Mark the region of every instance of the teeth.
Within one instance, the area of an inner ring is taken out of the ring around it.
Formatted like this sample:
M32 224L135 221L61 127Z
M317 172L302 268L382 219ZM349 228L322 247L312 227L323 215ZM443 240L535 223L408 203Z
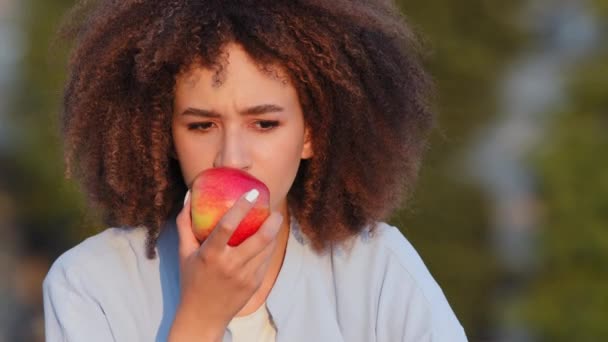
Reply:
M246 194L245 199L251 203L252 203L257 199L259 195L259 191L256 189L252 189Z

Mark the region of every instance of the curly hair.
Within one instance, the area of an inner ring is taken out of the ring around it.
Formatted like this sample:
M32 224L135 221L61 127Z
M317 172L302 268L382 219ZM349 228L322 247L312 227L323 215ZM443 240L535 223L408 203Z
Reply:
M164 221L181 209L182 198L187 190L177 161L172 155L171 118L176 77L195 64L221 71L222 48L235 41L262 67L280 65L285 69L300 99L306 125L311 129L314 157L302 161L288 197L289 208L316 251L321 251L329 244L339 243L355 235L365 227L386 218L410 196L435 118L430 105L433 85L421 62L419 41L395 6L386 0L267 0L225 0L119 1L101 0L93 3L86 1L74 7L59 35L73 42L61 115L67 178L76 178L84 188L90 204L102 210L105 224L124 227L145 227L147 231L147 253L149 258L155 258L155 246Z

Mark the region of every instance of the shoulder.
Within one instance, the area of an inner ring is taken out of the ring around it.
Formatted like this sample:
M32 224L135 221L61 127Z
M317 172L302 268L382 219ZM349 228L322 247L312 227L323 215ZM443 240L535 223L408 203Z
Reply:
M360 295L373 298L377 306L377 329L381 330L382 321L406 320L401 324L408 326L408 334L418 331L422 334L431 334L433 341L443 341L443 337L451 335L454 341L461 341L456 336L464 336L463 330L439 285L435 280L417 251L399 229L384 222L377 222L376 224L365 229L351 241L335 252L333 258L341 260L339 267L346 269L348 280L356 279L361 283ZM346 284L343 288L352 286L352 284ZM346 291L352 293L352 288Z
M376 222L375 224L365 228L360 233L333 250L332 257L339 262L341 267L350 268L361 271L361 266L365 265L366 276L373 276L384 277L386 272L391 272L407 284L421 289L425 295L432 298L436 295L437 285L419 254L398 228L383 222ZM378 273L379 268L384 271Z
M333 249L332 253L334 258L344 261L346 267L353 263L360 266L363 260L367 264L375 266L391 264L393 268L404 276L415 282L419 287L424 288L428 286L429 281L434 282L426 266L418 253L412 245L401 232L398 228L383 222L376 222L375 224L365 228L356 236Z
M372 253L379 254L381 261L390 265L389 270L399 275L401 280L411 282L412 286L419 288L423 295L430 301L437 297L444 298L443 294L438 285L432 276L425 263L415 248L397 227L388 224L384 222L378 222L376 225L364 231L359 243L359 250L368 249L367 253Z
M44 286L47 287L54 283L75 284L87 280L93 283L109 279L108 274L115 274L130 260L144 258L145 230L138 228L108 228L102 232L86 239L77 245L65 252L54 261L44 280Z

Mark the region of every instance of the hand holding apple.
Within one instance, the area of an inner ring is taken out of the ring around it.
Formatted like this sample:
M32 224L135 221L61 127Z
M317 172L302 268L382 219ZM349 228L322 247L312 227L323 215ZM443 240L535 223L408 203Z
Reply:
M229 322L244 306L259 288L266 275L276 243L276 238L283 221L282 215L278 212L272 212L255 233L238 246L232 247L227 244L236 230L258 202L252 203L244 196L240 196L221 218L202 244L194 236L192 201L194 196L190 195L185 199L184 207L176 219L179 242L180 278L181 298L170 333L169 341L181 341L194 339L209 341L220 341Z

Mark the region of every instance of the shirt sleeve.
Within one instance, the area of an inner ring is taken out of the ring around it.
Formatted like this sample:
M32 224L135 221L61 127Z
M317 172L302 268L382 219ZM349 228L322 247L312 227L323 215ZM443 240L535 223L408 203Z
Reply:
M402 341L438 342L466 342L467 338L463 329L439 286L435 281L414 249L398 231L390 231L391 241L388 245L391 252L387 262L380 288L380 294L378 300L378 312L376 326L377 342Z
M115 341L102 308L99 304L85 289L79 280L77 272L70 272L56 262L47 275L43 283L44 312L46 341L50 342L59 341Z

